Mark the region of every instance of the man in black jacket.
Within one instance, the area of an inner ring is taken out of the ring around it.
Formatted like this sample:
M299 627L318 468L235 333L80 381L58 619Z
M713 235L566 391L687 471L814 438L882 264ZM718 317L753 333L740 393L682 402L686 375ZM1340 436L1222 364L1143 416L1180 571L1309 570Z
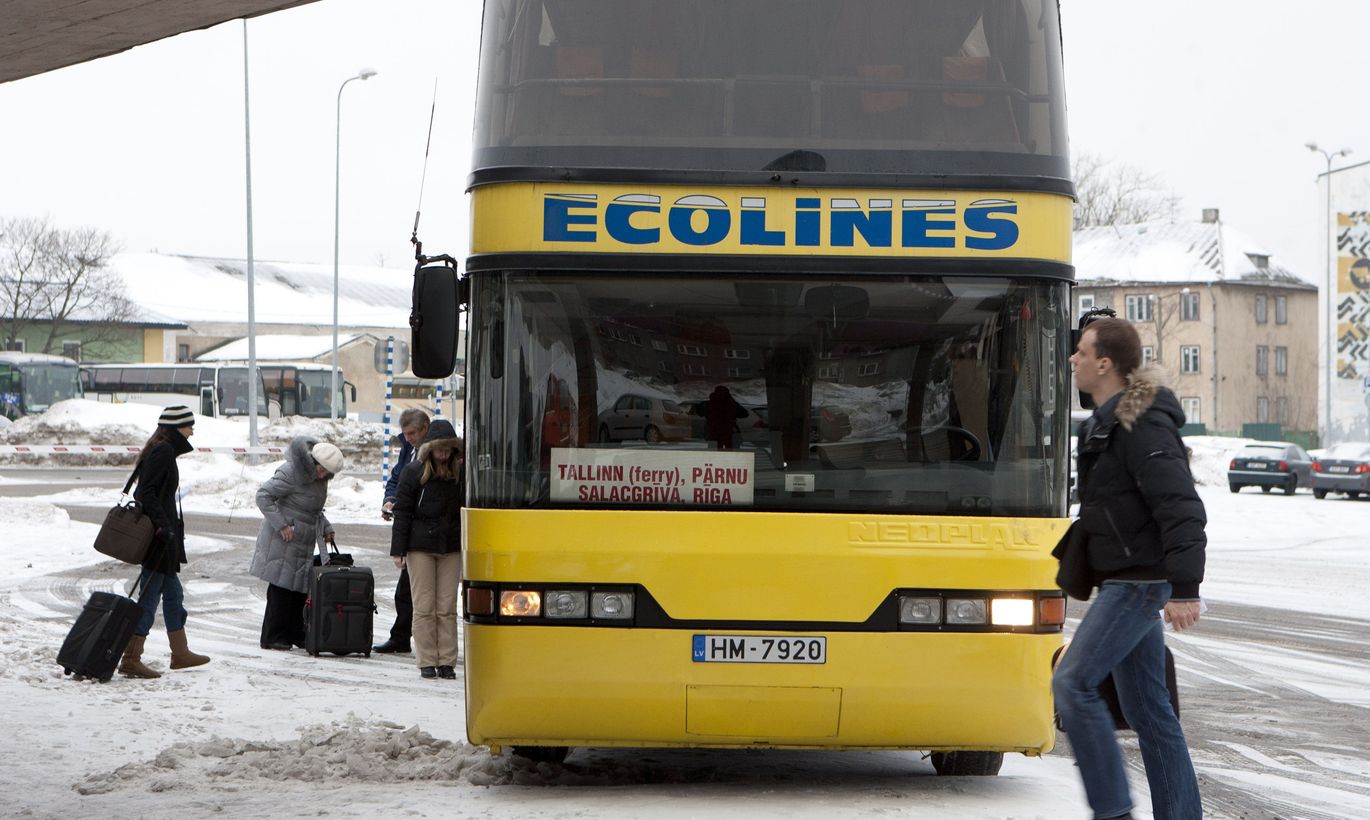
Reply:
M1092 396L1097 408L1079 433L1080 524L1087 535L1089 563L1099 590L1054 675L1053 686L1058 714L1069 737L1095 818L1130 817L1131 802L1123 759L1115 735L1114 721L1097 688L1111 672L1125 717L1138 734L1155 818L1199 818L1203 814L1197 781L1179 720L1171 706L1165 680L1165 653L1162 618L1178 631L1194 625L1200 616L1199 588L1204 572L1206 514L1195 487L1178 429L1185 419L1175 395L1159 382L1160 368L1141 366L1141 345L1136 330L1124 319L1104 319L1088 325L1071 360L1079 390Z
M416 449L428 433L430 420L425 411L415 408L409 408L402 412L399 420L402 438L401 452L385 486L382 510L382 520L391 521L393 517L393 510L400 474L413 458ZM394 597L396 616L388 640L373 647L373 651L380 653L410 653L413 608L408 568L402 566Z

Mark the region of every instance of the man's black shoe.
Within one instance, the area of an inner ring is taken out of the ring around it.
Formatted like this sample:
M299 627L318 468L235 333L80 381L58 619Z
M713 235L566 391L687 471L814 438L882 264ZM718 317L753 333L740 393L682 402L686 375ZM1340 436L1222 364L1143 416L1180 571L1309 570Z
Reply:
M373 647L373 652L384 654L401 653L406 654L411 651L409 643L401 643L396 641L392 638L384 642Z
M437 671L438 677L445 679L455 679L456 677L454 667L450 666L439 666Z
M429 679L438 677L438 672L436 667L430 666L421 667L421 676L424 678Z
M260 645L262 649L281 651L292 651L292 643L275 641L277 642L262 642Z

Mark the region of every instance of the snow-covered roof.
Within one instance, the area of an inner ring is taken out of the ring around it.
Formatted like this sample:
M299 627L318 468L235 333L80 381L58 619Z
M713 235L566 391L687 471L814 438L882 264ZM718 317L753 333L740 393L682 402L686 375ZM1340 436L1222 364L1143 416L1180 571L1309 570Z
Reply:
M332 349L332 335L297 335L269 334L256 336L256 354L258 361L307 361L330 353ZM196 358L200 361L248 361L248 338L241 338L206 352ZM339 334L338 344L341 348L368 334Z
M1221 222L1154 220L1135 224L1085 228L1074 231L1074 261L1077 281L1083 284L1126 282L1165 283L1211 283L1262 282L1293 287L1312 287L1310 282L1272 261L1270 253L1239 230ZM1264 259L1265 267L1259 267L1257 259Z
M247 322L246 260L143 253L123 253L112 256L109 266L123 278L129 298L141 308L184 322ZM254 260L256 321L262 324L333 324L333 265ZM407 328L412 292L412 273L406 269L353 266L339 266L339 324L354 327Z

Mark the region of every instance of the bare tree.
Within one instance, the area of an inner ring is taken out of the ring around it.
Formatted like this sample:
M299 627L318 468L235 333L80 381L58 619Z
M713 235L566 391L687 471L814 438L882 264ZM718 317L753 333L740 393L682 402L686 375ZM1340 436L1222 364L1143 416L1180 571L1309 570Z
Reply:
M0 324L5 340L17 339L24 330L40 325L47 331L41 353L60 352L61 341L77 324L83 326L83 345L99 347L127 334L121 326L135 316L135 307L127 297L121 278L107 267L108 260L118 249L108 233L91 228L65 229L54 227L47 218L0 218Z
M1135 166L1111 162L1096 154L1082 152L1073 159L1072 170L1077 199L1074 211L1073 228L1078 228L1137 223L1154 219L1172 217L1178 212L1179 197L1164 185L1160 177Z

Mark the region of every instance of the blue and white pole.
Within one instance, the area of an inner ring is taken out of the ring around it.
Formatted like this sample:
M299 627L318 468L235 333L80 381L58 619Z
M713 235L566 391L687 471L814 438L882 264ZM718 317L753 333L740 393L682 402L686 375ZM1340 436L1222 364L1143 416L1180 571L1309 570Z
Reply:
M395 337L388 335L386 343L386 361L384 409L383 421L384 429L382 444L382 453L381 482L387 482L389 475L389 461L391 446L391 404L393 389L394 348Z
M436 401L434 418L438 419L442 418L443 386L443 381L439 380L436 385Z

